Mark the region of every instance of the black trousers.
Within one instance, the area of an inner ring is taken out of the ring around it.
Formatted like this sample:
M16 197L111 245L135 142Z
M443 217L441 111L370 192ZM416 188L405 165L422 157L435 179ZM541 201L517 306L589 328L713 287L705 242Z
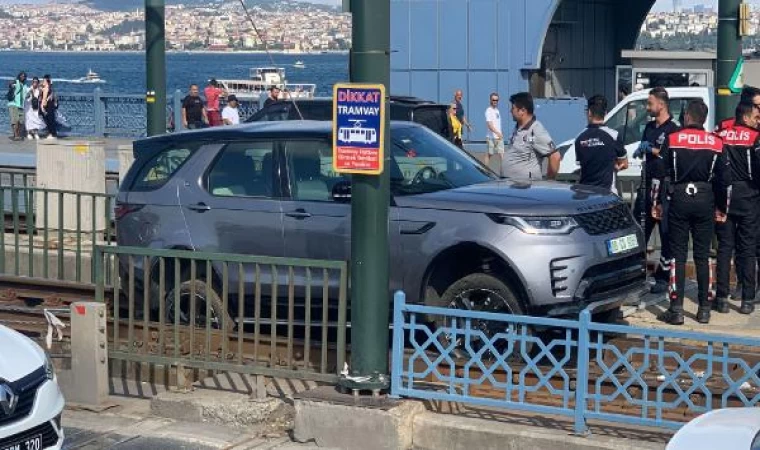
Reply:
M44 113L40 112L49 134L53 136L57 136L56 109L49 109Z
M756 205L752 205L751 210L746 214L739 215L729 214L726 222L715 227L718 237L717 282L717 298L727 298L730 290L730 267L732 257L735 253L735 261L737 280L742 286L742 300L754 300L756 289L756 260L758 223L758 213Z
M645 245L648 245L650 239L655 225L659 223L651 215L653 204L651 196L652 190L652 179L647 179L647 183L645 187L638 190L637 197L634 208L634 216L640 225L643 213L645 216ZM669 223L668 211L664 211L663 216L658 228L661 245L661 254L659 263L655 275L655 280L659 282L663 282L667 283L669 279L670 266L672 262L673 255L668 234ZM665 203L664 208L669 207Z
M690 235L693 243L693 255L696 271L698 286L698 299L700 309L709 309L708 299L709 279L709 251L715 228L714 223L714 195L710 184L697 184L699 192L692 196L685 193L686 185L681 184L674 186L674 191L671 198L668 217L669 221L669 235L671 248L675 259L675 266L676 290L671 295L671 310L682 313L685 283L685 266L688 254L689 240Z

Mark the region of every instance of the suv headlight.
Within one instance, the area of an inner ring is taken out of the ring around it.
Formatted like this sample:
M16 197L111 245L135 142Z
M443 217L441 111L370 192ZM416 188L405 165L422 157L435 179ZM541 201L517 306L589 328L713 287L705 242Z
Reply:
M497 223L513 226L526 234L539 235L560 235L569 234L578 227L578 223L571 217L523 217L494 214L487 215Z
M53 380L55 377L55 371L54 366L50 358L46 353L45 364L44 366L45 370L46 376L48 380Z

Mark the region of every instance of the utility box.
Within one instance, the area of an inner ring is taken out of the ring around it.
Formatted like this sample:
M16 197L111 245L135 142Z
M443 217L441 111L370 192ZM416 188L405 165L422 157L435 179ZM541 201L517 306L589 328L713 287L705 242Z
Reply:
M71 232L91 233L104 231L106 227L105 195L105 151L103 142L95 141L50 141L42 140L37 143L36 158L36 187L53 190L59 192L36 192L34 199L35 225L36 229L60 230Z

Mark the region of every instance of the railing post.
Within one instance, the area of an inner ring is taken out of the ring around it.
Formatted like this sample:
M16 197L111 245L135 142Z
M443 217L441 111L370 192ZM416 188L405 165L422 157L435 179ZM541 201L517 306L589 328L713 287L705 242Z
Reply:
M92 280L96 287L96 294L95 301L99 303L104 303L104 289L105 285L103 265L104 265L104 253L101 246L96 246L94 250L92 265L93 265L93 280Z
M579 318L577 367L576 386L574 432L579 435L584 435L588 433L588 428L585 419L588 386L589 354L590 339L589 326L591 319L591 314L588 308L582 311Z
M393 327L392 355L391 368L391 397L396 398L400 397L398 393L401 385L401 376L403 363L404 341L404 331L403 326L404 322L405 294L401 291L397 291L394 296Z
M103 103L102 90L98 87L93 90L94 113L95 117L94 124L95 129L94 131L96 136L104 136L106 127L105 109L105 105Z
M182 94L180 90L175 90L173 97L173 105L174 125L174 131L181 131L184 129L182 121Z

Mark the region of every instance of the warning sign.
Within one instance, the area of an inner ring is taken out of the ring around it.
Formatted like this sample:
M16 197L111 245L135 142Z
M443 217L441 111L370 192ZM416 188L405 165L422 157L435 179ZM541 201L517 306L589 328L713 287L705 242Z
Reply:
M349 84L336 84L334 88L333 107L333 169L339 173L370 174L379 174L383 172L384 147L385 89L383 85Z

